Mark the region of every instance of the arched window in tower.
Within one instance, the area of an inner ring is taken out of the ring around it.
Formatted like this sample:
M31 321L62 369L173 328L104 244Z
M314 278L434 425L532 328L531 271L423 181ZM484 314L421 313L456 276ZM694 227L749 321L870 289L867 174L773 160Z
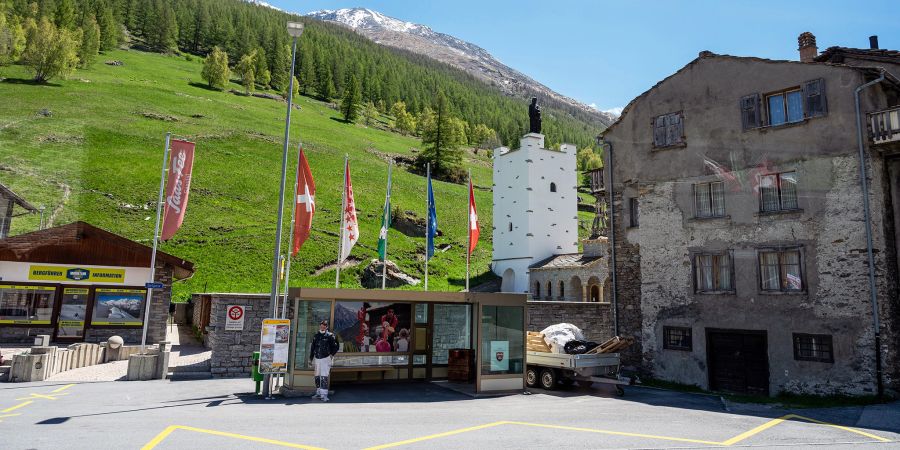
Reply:
M559 281L559 288L558 286L559 298L560 300L564 300L565 293L564 289L564 285L563 281Z
M552 182L550 184L550 192L557 192L556 184Z
M537 281L536 283L535 281L534 292L534 298L539 299L540 297L540 292L541 290L539 281Z
M599 302L600 300L600 287L595 284L590 287L590 298L591 302Z
M510 232L514 231L513 230L513 226L512 222L509 222L509 226L508 227Z

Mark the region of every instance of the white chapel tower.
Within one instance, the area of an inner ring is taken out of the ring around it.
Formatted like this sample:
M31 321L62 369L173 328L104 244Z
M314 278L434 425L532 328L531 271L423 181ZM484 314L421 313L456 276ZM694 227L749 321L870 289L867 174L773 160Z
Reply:
M501 292L529 292L529 266L553 255L578 252L578 235L576 146L568 144L561 145L559 151L544 148L544 135L532 131L521 138L519 149L513 150L503 147L494 150L493 161L493 272L502 278Z

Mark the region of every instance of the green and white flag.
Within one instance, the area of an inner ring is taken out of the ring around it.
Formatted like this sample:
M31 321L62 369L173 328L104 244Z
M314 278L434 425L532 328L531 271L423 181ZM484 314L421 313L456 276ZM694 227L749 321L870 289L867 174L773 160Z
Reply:
M379 239L377 247L380 261L386 261L387 245L387 239L388 229L391 223L391 208L390 204L391 180L392 164L389 168L387 190Z

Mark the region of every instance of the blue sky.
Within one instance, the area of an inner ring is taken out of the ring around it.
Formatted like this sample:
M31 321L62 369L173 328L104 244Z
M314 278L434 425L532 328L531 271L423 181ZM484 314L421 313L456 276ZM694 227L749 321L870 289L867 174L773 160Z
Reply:
M897 0L831 1L661 1L489 0L307 0L268 0L272 5L304 14L314 10L350 7L366 7L399 19L426 25L437 31L453 35L483 47L501 61L561 93L604 110L623 106L657 82L691 61L702 49L724 54L798 60L797 35L808 30L816 36L820 52L830 46L868 48L868 35L878 35L881 48L900 49L900 5Z

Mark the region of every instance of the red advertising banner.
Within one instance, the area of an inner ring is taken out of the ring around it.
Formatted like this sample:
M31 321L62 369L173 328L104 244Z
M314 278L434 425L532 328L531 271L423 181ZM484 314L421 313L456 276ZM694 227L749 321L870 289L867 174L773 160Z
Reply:
M195 143L179 140L171 140L171 147L170 166L165 193L164 217L161 236L162 241L170 239L179 229L183 221L188 200L194 155Z

